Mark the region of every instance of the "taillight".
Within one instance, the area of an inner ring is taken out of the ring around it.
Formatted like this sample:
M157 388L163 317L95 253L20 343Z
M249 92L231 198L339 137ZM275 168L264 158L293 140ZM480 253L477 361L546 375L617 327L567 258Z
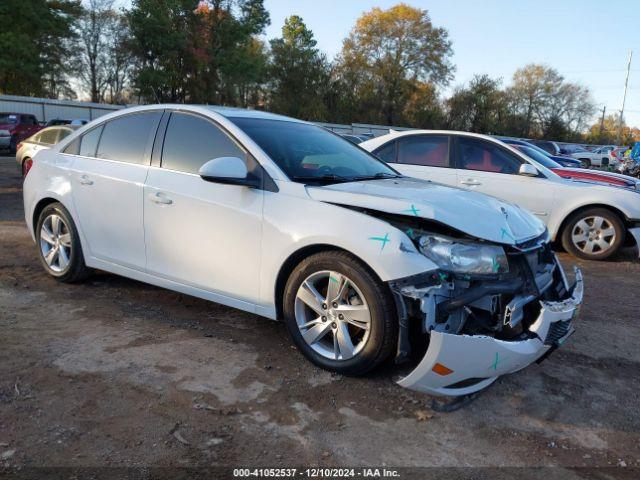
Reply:
M617 154L615 150L611 152L611 156L615 158L617 158Z
M16 151L17 150L21 149L23 145L22 143L18 143L16 147Z
M33 165L33 160L29 158L23 164L23 169L22 167L23 173L23 177L26 177Z

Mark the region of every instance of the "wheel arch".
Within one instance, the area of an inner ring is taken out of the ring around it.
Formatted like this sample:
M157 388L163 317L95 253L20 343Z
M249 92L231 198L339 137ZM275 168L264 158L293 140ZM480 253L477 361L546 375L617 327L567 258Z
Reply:
M383 284L386 284L380 278L373 268L366 263L363 259L349 250L330 244L312 244L303 247L293 252L282 264L277 274L274 291L274 302L276 310L276 319L281 320L283 317L283 312L284 292L287 281L298 264L306 258L317 253L331 251L347 253L359 261L377 279Z
M554 241L559 241L562 237L562 235L568 223L570 218L577 213L593 208L600 208L604 209L609 210L617 215L621 220L626 228L628 228L630 224L628 217L619 209L608 204L600 203L593 203L585 205L573 209L573 210L566 214L555 234Z

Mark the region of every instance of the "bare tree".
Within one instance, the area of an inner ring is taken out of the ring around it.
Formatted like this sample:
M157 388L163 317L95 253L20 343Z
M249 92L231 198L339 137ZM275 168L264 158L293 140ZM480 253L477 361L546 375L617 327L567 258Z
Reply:
M114 25L117 21L118 15L113 8L114 0L89 0L88 5L85 9L79 23L80 53L78 75L83 85L88 92L92 102L102 102L108 85L109 77L108 67L110 60L110 53L112 41L112 34L115 30Z

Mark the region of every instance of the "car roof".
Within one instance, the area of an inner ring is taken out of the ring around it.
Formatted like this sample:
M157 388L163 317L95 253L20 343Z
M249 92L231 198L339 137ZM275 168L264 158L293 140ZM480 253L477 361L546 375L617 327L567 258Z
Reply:
M268 119L275 120L290 121L302 123L307 123L300 120L293 118L281 115L263 111L245 109L233 107L203 105L203 107L213 111L228 118L247 118Z

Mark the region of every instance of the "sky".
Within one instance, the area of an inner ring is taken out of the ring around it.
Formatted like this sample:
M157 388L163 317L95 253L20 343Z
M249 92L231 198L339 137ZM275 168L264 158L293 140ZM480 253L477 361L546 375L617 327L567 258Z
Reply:
M509 83L515 70L529 63L543 63L556 69L569 81L578 82L590 88L599 111L594 117L595 122L606 107L606 114L619 112L621 108L629 51L634 52L628 86L625 110L625 119L628 125L640 128L640 0L403 0L409 5L428 10L434 25L448 29L454 52L452 60L456 67L454 80L442 93L448 95L456 85L468 82L475 74L488 74L494 78L502 78L505 84ZM332 58L341 50L343 40L348 34L361 14L375 7L390 8L402 0L263 0L270 14L271 24L266 30L265 39L279 37L285 17L295 14L300 15L316 37L319 48ZM128 8L131 0L117 0L117 4Z
M589 86L601 114L604 106L607 114L619 111L621 107L629 50L634 50L625 109L626 124L640 128L640 0L404 0L409 5L428 10L434 25L447 28L454 52L452 61L456 66L455 79L444 93L449 93L454 86L467 82L476 74L489 74L492 78L500 77L507 84L516 69L532 62L546 64L556 69L568 80ZM285 18L294 14L300 15L316 37L319 46L331 59L341 50L342 42L362 13L376 6L385 9L397 4L400 0L264 0L271 17L271 23L266 32L267 39L279 36Z

